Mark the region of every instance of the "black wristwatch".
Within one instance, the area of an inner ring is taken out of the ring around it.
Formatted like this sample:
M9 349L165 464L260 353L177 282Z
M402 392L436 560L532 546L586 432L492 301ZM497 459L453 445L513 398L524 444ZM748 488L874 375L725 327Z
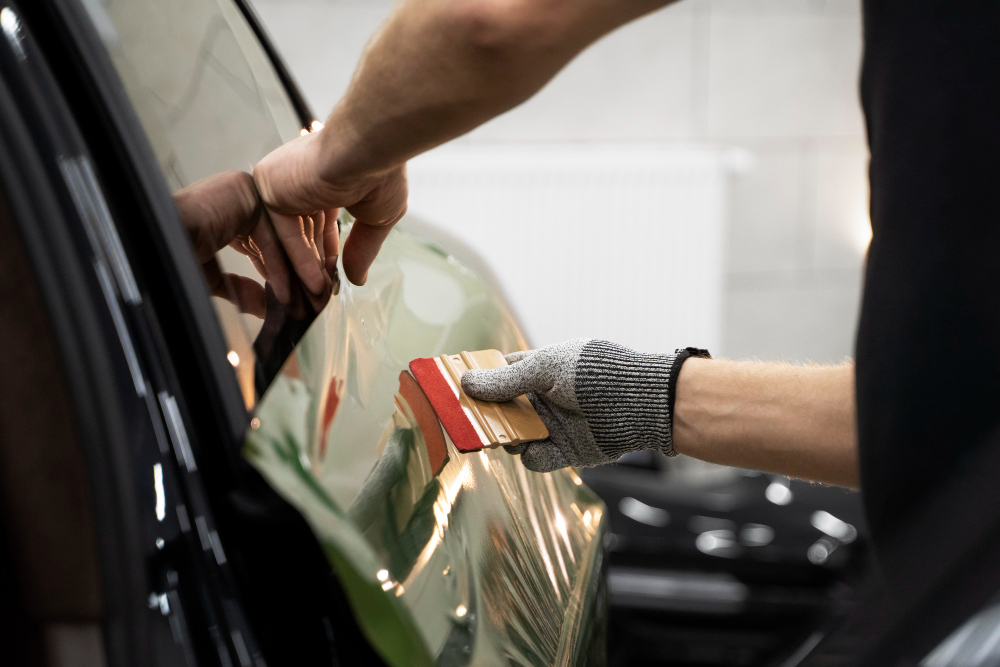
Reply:
M675 353L679 359L683 360L689 357L707 358L711 358L710 352L706 349L690 347L680 349L676 349Z
M671 431L672 433L673 416L676 393L676 387L681 368L684 362L690 357L705 358L711 358L711 355L707 349L692 347L688 347L675 350L673 361L671 365L670 373L668 383L668 412L671 423ZM670 445L664 452L667 456L676 456L676 452L673 450L672 441Z

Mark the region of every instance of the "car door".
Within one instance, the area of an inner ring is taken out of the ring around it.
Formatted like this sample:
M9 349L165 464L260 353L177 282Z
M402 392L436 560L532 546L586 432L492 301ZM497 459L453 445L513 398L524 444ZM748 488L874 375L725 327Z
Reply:
M259 654L245 615L235 597L231 574L202 545L194 524L211 537L216 522L195 474L182 479L179 464L189 443L180 386L161 342L163 334L145 274L137 272L118 228L129 204L113 195L75 116L19 6L6 2L0 9L0 95L3 143L0 188L3 200L5 342L16 356L6 362L2 445L3 459L4 554L13 580L3 606L16 605L10 616L14 649L3 653L17 664L194 665L231 663L231 656ZM77 98L75 112L86 106Z
M21 235L33 273L20 278L26 285L37 281L56 341L37 336L35 359L49 362L45 344L59 346L59 368L72 389L68 396L31 363L14 361L25 383L5 405L2 447L5 462L33 474L5 475L0 486L12 527L4 532L5 560L29 564L13 573L24 582L23 606L40 614L11 613L22 625L43 627L45 644L71 642L64 658L74 664L78 638L90 643L96 664L120 665L379 664L379 659L359 631L330 566L300 514L280 498L239 454L249 417L219 323L164 178L98 41L85 41L93 27L79 5L4 4L1 46L4 81L13 95L3 114L6 145L4 192ZM51 428L39 429L38 403L29 411L15 409L38 393L57 406L71 402L77 422L53 407L48 421L62 422L74 438L53 438ZM66 562L100 583L97 591L60 570ZM78 444L84 457L75 468L64 462ZM30 433L37 453L12 436ZM78 491L75 505L58 501L71 491ZM80 516L69 531L66 515Z

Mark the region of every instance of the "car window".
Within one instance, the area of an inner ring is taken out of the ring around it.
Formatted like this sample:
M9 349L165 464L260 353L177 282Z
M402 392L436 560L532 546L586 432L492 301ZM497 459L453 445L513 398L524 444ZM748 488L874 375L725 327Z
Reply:
M237 6L229 0L87 0L83 1L132 102L175 198L199 191L199 186L221 176L245 176L259 159L278 146L299 135L302 129L296 110L257 37ZM276 366L281 361L271 358L291 348L276 341L285 313L274 298L268 299L267 285L248 257L228 245L204 258L199 242L195 249L204 268L212 299L227 341L229 362L233 365L248 409L252 407L270 373L260 371L263 366ZM248 292L265 307L248 307ZM181 212L190 233L192 226Z

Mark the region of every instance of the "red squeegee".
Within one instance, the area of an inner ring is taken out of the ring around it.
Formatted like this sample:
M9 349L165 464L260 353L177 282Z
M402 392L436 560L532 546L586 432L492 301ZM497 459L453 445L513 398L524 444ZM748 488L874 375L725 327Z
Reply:
M453 388L445 379L434 358L419 358L410 362L409 367L414 377L420 385L449 436L460 451L475 451L483 448L480 437L467 416Z
M467 370L475 368L498 368L507 364L502 355L497 349L475 352L462 352L456 355L444 355L434 358L419 358L410 362L409 367L452 441L461 452L474 452L490 446L507 445L542 439L548 436L548 431L525 396L520 396L511 401L500 403L493 403L472 399L461 389L461 376Z

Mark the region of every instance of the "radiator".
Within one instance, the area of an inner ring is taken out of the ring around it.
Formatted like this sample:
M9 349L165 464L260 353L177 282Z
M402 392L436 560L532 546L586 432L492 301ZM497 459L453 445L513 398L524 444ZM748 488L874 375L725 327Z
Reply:
M675 347L698 346L722 353L723 271L730 175L745 158L735 150L710 147L641 147L598 145L552 146L448 147L420 156L409 163L411 212L464 240L492 267L535 347L578 337L600 337L646 351L672 351Z

